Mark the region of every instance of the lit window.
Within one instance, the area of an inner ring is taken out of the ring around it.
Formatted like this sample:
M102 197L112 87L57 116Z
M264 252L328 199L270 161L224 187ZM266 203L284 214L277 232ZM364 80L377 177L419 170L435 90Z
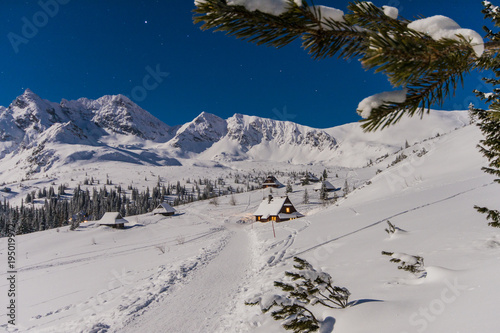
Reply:
M290 207L286 207L286 213L290 213Z

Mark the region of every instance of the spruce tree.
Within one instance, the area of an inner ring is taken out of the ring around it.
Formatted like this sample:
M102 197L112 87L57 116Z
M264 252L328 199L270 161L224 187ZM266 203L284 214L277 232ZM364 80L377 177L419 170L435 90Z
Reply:
M344 185L343 191L343 195L346 196L350 193L349 185L347 180L346 178Z
M309 195L307 189L305 189L303 197L303 202L304 204L308 204L309 202Z
M471 123L476 123L480 129L484 137L478 146L479 151L487 158L489 162L487 167L483 167L482 170L497 177L494 181L500 184L500 89L496 88L500 85L500 63L498 58L496 55L484 60L495 75L496 78L483 78L485 82L493 86L492 92L485 93L475 90L476 95L490 106L488 110L476 108L472 105L469 107L469 111ZM496 227L500 227L500 211L475 205L477 211L486 215L490 226ZM500 14L497 7L486 1L482 3L485 7L483 11L485 18L490 18L496 27L500 27ZM500 33L496 33L485 27L487 33L487 37L494 43L500 44Z
M321 185L319 196L321 201L324 203L328 200L328 193L325 182L324 180Z

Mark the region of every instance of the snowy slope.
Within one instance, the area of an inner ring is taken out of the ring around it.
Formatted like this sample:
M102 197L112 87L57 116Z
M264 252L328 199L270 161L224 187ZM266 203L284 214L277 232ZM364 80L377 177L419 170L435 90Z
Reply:
M347 124L324 130L329 134L336 138L339 143L338 147L331 155L331 159L335 164L350 167L360 167L365 165L367 161L371 159L374 161L381 156L387 153L391 153L405 146L406 141L411 145L440 134L444 134L464 126L469 123L467 113L463 111L436 111L432 110L429 114L424 115L422 119L418 120L403 116L400 122L381 131L371 132L365 133L359 125L355 123Z
M347 179L359 178L357 189L331 206L320 205L312 186L295 186L289 198L306 217L274 225L276 238L271 223L240 223L252 220L252 214L268 191L257 191L235 195L237 205L231 205L229 197L221 198L218 206L197 202L179 208L181 215L165 218L146 215L129 218L129 228L122 231L98 227L94 223L83 224L76 232L64 228L18 236L18 281L20 310L17 332L267 332L285 332L279 323L255 307L244 306L244 301L255 296L264 296L277 292L272 283L293 267L291 259L295 254L331 274L336 285L347 287L351 292L351 307L340 310L312 306L315 316L324 321L321 333L385 332L390 333L413 332L497 332L496 302L500 295L497 277L500 272L500 233L487 225L484 217L473 210L473 204L497 207L500 188L479 168L486 163L475 147L481 135L475 126L468 126L403 149L408 158L389 168L378 166L347 171ZM391 251L423 256L427 277L421 278L400 270L380 251ZM194 176L198 171L216 178L220 173L238 170L239 163L233 163L233 169L207 168L200 171L194 166L168 167L170 171ZM402 230L390 237L384 230L388 219ZM247 168L268 170L269 165L259 162L244 162ZM303 204L302 199L305 188L311 194L311 204ZM273 162L274 167L293 170L294 166L286 163ZM5 263L6 239L0 239L0 252ZM2 273L1 293L6 293L6 273ZM425 146L427 153L419 156L418 152ZM0 314L2 323L6 322L5 314ZM384 169L375 175L374 168ZM394 138L394 146L402 138ZM346 138L338 134L339 141Z
M497 332L499 325L493 304L500 295L500 289L495 280L499 270L499 231L487 226L485 219L472 208L474 204L496 206L500 188L492 184L492 178L479 170L485 161L476 150L473 143L481 139L477 129L469 126L447 136L435 139L428 147L431 152L421 157L406 161L384 171L371 179L371 184L358 189L333 207L287 224L279 224L276 241L270 237L267 225L259 225L254 229L261 241L260 252L263 257L284 258L271 264L262 261L262 267L245 297L276 292L271 281L283 275L283 270L292 268L290 258L296 255L332 274L335 284L347 287L352 292L351 301L358 301L345 310L331 310L317 306L315 314L325 321L325 332ZM282 328L267 315L260 314L258 310L239 305L233 315L246 317L237 330L256 332L283 332ZM381 251L390 251L423 256L427 277L421 278L397 269ZM387 219L403 230L390 237L384 230Z

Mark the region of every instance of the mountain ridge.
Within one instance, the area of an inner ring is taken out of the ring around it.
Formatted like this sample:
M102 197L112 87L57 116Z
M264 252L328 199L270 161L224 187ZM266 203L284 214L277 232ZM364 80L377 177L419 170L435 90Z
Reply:
M254 160L273 161L300 164L322 163L352 167L361 167L371 160L389 152L393 152L406 141L419 141L431 136L435 132L442 134L467 124L465 112L452 112L434 111L419 122L404 118L401 123L381 132L373 133L363 133L359 125L354 123L325 129L317 129L287 121L283 121L236 113L227 119L205 112L200 113L194 120L178 126L170 126L164 123L123 95L107 95L95 100L83 98L71 101L64 99L59 103L44 100L28 89L7 107L0 107L0 161L22 168L28 176L34 173L49 171L53 167L77 162L116 161L149 165L182 165L186 159L207 160L224 163L234 161ZM10 170L1 170L3 174L8 174Z

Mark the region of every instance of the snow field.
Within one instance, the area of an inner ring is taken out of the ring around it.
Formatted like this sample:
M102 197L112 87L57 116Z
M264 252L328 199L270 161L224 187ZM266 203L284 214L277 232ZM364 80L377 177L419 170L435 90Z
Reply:
M486 163L474 146L481 137L475 126L467 126L423 142L409 139L410 147L362 169L329 167L329 180L341 188L346 177L357 189L333 205L321 206L312 185L304 187L294 184L290 198L304 218L274 224L277 238L273 238L273 223L250 223L253 211L270 190L262 190L235 195L236 205L230 205L230 196L220 197L218 206L202 201L180 206L179 216L164 218L147 214L130 218L130 228L123 230L115 230L84 223L75 231L69 231L68 227L18 236L19 332L138 332L190 331L195 332L284 332L280 324L256 307L245 306L243 302L257 295L265 296L278 292L272 282L283 277L284 270L292 270L292 258L297 255L332 275L335 284L350 289L352 306L341 310L332 310L316 306L311 309L324 321L321 332L349 333L358 332L497 332L496 305L500 292L496 277L500 272L500 235L472 208L475 204L495 207L500 190L480 168ZM164 179L218 177L229 172L308 171L320 174L325 165L296 165L274 162L232 162L229 166L216 168L213 163L196 161L190 166L161 168L104 163L98 172L102 184L106 171L114 182L126 184L133 181L143 188L154 185L162 169ZM381 250L424 257L425 278L400 270ZM61 168L51 179L78 183L91 166L81 166L79 170ZM339 141L356 138L355 131L337 128ZM405 141L387 135L385 143L398 149ZM388 220L401 230L390 236L384 230ZM409 157L391 167L386 167L402 152ZM308 190L312 203L308 205L302 203L304 189ZM25 181L26 186L37 186L46 180ZM455 124L465 120L458 112L456 120L445 119ZM0 239L0 253L5 253L6 242ZM284 189L272 190L275 196L284 194ZM0 292L5 292L6 282L2 282ZM427 152L419 157L423 147Z

